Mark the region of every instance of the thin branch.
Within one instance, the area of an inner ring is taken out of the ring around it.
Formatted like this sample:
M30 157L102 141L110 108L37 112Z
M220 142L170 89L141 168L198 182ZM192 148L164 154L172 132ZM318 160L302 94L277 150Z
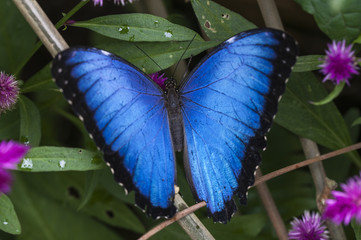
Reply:
M155 234L171 224L177 221L199 209L206 206L206 204L203 200L202 202L196 204L183 210L183 211L177 213L174 217L163 222L155 227L138 239L140 240L144 240L148 239ZM211 236L209 237L212 237L207 239L215 239Z
M282 168L256 179L254 186L255 186L261 183L269 180L276 177L289 172L311 164L314 163L330 158L349 152L356 150L361 148L361 143L357 143L357 144L352 145L332 152L312 158L312 159L305 160L301 162Z
M280 215L269 189L265 183L264 181L263 183L259 183L259 185L257 185L257 190L263 204L270 219L271 223L272 223L277 235L280 240L287 240L288 238L287 231ZM262 176L261 170L257 168L257 176Z

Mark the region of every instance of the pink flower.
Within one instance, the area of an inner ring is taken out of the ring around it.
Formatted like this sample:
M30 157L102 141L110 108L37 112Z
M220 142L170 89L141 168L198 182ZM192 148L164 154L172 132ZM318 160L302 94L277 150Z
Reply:
M333 43L328 45L329 50L326 50L326 56L325 60L323 64L319 65L322 69L320 70L325 76L323 82L327 80L331 80L334 84L338 84L342 81L345 81L349 85L350 85L348 80L350 79L352 74L358 74L358 69L359 69L356 65L356 60L354 56L354 51L351 51L352 45L346 46L345 39L341 42L337 42L333 41Z
M14 76L5 74L4 72L0 72L0 114L5 111L10 109L14 106L17 101L19 92L19 89L17 81L16 81Z
M342 191L333 191L331 192L334 199L327 199L324 213L324 217L328 218L334 222L338 224L344 223L347 226L354 217L358 223L361 223L361 175L349 179L346 184L341 184Z
M293 218L295 219L291 222L292 228L291 230L290 230L288 235L289 239L306 240L325 240L329 239L328 234L328 232L323 224L323 221L318 213L310 213L309 211L305 211L304 215L303 215L302 219Z
M6 170L11 169L16 169L16 166L25 155L30 148L31 147L21 144L17 143L13 141L5 142L7 141L4 141L0 142L0 192L2 192L6 193L10 191L10 187L12 180L10 173Z
M165 90L165 85L164 83L166 79L167 81L167 77L164 77L164 72L163 74L159 74L157 71L156 73L150 74L149 77L156 83L164 90Z
M116 5L122 4L123 6L127 3L126 2L132 3L134 1L132 0L114 0L114 4L118 4ZM95 6L98 5L103 6L103 0L93 0Z

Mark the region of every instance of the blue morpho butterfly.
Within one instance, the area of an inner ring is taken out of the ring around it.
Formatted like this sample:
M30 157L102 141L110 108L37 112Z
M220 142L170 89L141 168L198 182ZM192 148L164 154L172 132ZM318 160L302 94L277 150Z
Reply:
M285 83L296 60L297 47L293 38L281 31L270 29L256 29L237 34L221 44L208 54L177 88L172 79L165 82L166 87L164 91L143 72L125 60L105 51L93 48L76 47L68 49L58 54L53 61L52 72L57 84L63 91L64 95L72 105L75 112L84 123L88 131L104 154L104 158L114 173L115 180L129 191L134 190L136 204L154 218L162 216L171 218L176 211L173 201L175 193L176 176L175 151L183 151L187 178L196 201L206 201L209 214L214 221L226 223L237 210L232 196L238 195L241 203L246 204L247 190L254 182L254 171L261 161L259 150L264 149L266 145L265 135L269 129L277 109L278 102L285 89Z

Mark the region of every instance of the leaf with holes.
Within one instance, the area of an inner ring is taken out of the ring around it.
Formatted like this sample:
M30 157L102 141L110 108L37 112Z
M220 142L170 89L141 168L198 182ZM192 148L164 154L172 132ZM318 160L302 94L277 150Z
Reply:
M134 13L132 14L109 15L107 16L99 17L85 21L76 22L72 26L87 28L105 36L116 39L133 42L142 42L146 41L149 42L186 41L191 41L195 36L195 40L200 41L204 41L197 33L192 30L182 26L174 24L163 18L148 14Z
M240 32L251 29L256 28L256 26L238 14L212 1L206 0L191 0L192 6L195 13L202 28L211 40L218 40L223 41Z
M215 41L211 41L205 42L194 40L188 48L187 47L191 42L158 42L157 44L144 42L145 43L138 43L136 46L132 43L110 39L109 39L104 39L97 44L96 47L109 51L127 60L142 70L147 73L153 73L169 67L177 63L183 56L183 59L196 55L206 50L219 44L221 42ZM137 47L137 45L142 50L141 52Z

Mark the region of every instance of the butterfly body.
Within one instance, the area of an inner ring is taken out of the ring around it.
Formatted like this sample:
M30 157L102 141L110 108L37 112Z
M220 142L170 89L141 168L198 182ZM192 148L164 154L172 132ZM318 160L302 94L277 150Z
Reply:
M140 70L123 59L99 49L78 47L66 50L58 54L53 63L52 72L57 84L63 91L64 95L72 105L76 114L80 117L99 148L103 151L105 160L113 171L115 180L123 185L127 190L136 192L135 200L136 204L154 218L174 216L176 210L173 204L176 180L175 151L183 151L186 176L196 201L206 201L209 214L214 221L226 223L237 210L233 198L236 194L242 204L246 203L247 190L254 183L254 173L261 160L259 151L266 147L265 135L269 129L277 109L278 102L285 89L285 83L296 60L297 48L295 41L286 33L271 29L255 29L238 34L221 44L208 54L178 87L170 80L166 82L166 87L164 91Z
M183 120L181 113L181 103L179 93L176 87L174 80L170 79L167 79L165 85L165 89L164 93L165 97L165 106L167 110L170 128L172 139L173 146L175 151L180 152L183 150L184 140Z

